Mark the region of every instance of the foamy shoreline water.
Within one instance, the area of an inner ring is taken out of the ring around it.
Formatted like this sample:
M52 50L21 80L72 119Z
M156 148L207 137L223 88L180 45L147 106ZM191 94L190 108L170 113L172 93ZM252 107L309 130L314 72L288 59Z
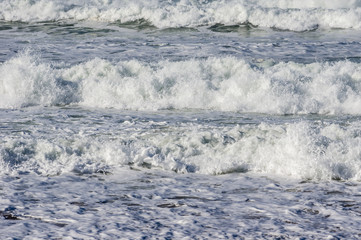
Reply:
M5 176L0 179L6 184L1 203L4 207L1 216L6 216L9 220L1 220L0 230L4 238L21 238L30 239L35 236L42 239L48 238L91 239L109 239L113 238L128 239L150 238L191 239L195 238L240 239L255 238L260 239L289 238L339 238L358 239L360 232L359 213L360 185L355 183L298 181L274 177L270 178L266 176L242 174L234 174L218 176L209 176L197 174L180 175L156 170L131 171L124 169L109 176L101 174L81 175L67 174L56 177L46 177L27 175L19 177Z
M157 112L136 112L108 110L91 110L66 108L62 109L53 108L43 109L35 108L21 111L13 110L2 110L1 158L2 174L18 174L24 172L35 173L41 175L60 175L72 172L84 174L103 172L115 173L119 167L130 166L160 169L182 173L195 173L215 175L237 172L247 172L286 176L296 179L331 180L360 180L361 169L359 163L361 137L359 133L360 123L359 117L330 117L326 120L321 117L301 118L280 116L268 117L254 114L226 113L169 111ZM12 124L11 119L17 119Z
M124 0L16 1L0 0L0 234L3 239L300 239L360 239L361 119L361 1L291 0L263 0L245 1L223 0L128 1Z

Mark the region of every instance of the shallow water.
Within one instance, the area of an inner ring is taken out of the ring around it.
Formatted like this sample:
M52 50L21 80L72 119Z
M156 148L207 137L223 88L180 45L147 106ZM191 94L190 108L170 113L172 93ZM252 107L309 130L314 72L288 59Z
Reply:
M118 238L129 239L152 238L184 238L188 239L199 238L228 238L232 239L263 238L270 239L281 238L347 238L356 239L360 237L359 226L360 206L360 184L341 182L317 182L297 181L259 175L236 173L219 176L213 176L194 174L177 174L160 170L136 170L124 169L112 175L94 174L84 175L64 174L57 177L50 177L27 175L2 177L3 189L2 205L7 206L1 213L4 218L1 225L3 238L19 238L36 236L40 238L56 238L69 237L77 239L90 238Z
M4 1L0 2L0 231L3 239L63 238L68 239L289 239L360 239L361 115L361 7L361 1L302 1L244 1L131 1Z

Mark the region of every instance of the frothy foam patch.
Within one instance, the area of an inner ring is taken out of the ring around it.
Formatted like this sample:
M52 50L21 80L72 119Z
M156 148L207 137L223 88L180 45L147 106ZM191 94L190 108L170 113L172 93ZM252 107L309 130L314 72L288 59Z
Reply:
M355 114L360 114L361 97L360 92L361 68L360 64L344 61L332 64L328 63L299 64L293 63L280 63L273 66L257 66L235 58L211 58L207 60L192 60L177 62L161 62L154 64L145 64L137 61L121 62L115 65L103 60L96 59L65 70L61 77L68 81L76 81L81 87L81 105L92 107L113 107L123 109L139 110L176 109L209 109L225 111L232 111L287 114L327 113L334 114L344 113Z
M285 63L278 63L266 62L258 64L249 63L241 59L231 58L210 58L206 60L191 60L175 62L163 61L156 63L146 63L138 61L123 61L115 64L101 59L94 59L69 68L56 69L49 65L28 54L23 54L0 65L0 90L2 97L0 101L0 108L17 108L32 105L53 105L76 104L87 107L110 108L133 110L186 109L206 109L213 110L281 114L361 114L360 106L361 102L361 64L344 61L332 63L323 63L301 64L291 62Z
M88 134L80 133L69 136L66 129L58 131L52 138L37 138L24 136L22 139L3 136L5 143L0 146L0 164L2 173L10 173L33 172L43 175L55 175L74 171L81 173L108 172L115 172L121 167L130 165L134 167L156 168L183 173L224 174L235 172L249 172L280 175L303 179L350 179L361 180L360 149L361 139L359 121L346 127L335 124L317 125L306 122L292 123L280 125L266 124L223 127L200 126L189 124L184 124L176 127L164 126L158 131L155 123L149 123L148 127L139 129L128 122L118 123L118 128L126 128L115 136L102 135L100 131Z
M52 69L46 64L38 63L38 59L28 54L23 54L6 62L0 66L0 93L1 97L0 102L0 107L5 108L14 108L23 106L43 104L41 105L47 105L52 103L54 99L53 90L57 88L54 77L52 73Z
M359 0L335 0L331 1L325 0L306 0L302 1L294 0L258 0L257 3L258 5L270 8L276 8L274 7L286 9L293 8L303 9L312 8L334 9L350 8L354 8L361 7L361 1Z
M48 64L43 62L34 54L29 51L25 51L25 52L10 60L0 64L0 93L1 97L0 102L0 108L14 108L25 107L35 105L40 105L45 106L49 105L66 104L76 101L77 87L56 77L56 71Z
M81 1L60 1L56 0L48 1L41 0L31 1L16 0L16 1L5 0L0 3L0 19L7 21L21 21L30 22L67 20L83 20L113 22L118 21L123 23L143 19L160 28L177 27L193 27L217 24L240 24L248 22L256 26L267 27L296 31L305 31L317 28L361 28L361 0L345 1L331 1L320 0L292 1L275 0L271 1L260 0L251 2L247 1L195 1L185 0L170 2L172 1L103 1L97 0L89 1L85 4Z

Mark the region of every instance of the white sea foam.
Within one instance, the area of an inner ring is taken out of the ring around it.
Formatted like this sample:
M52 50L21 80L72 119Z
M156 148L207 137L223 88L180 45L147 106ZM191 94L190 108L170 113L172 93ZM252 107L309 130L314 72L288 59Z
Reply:
M51 68L47 64L37 63L38 60L34 57L28 54L24 54L10 60L0 66L0 93L1 97L0 104L1 108L9 108L25 106L36 104L48 105L52 103L54 99L53 90L57 89Z
M188 0L172 1L102 1L98 0L88 1L60 1L56 0L48 1L41 0L31 1L17 0L15 1L5 0L0 2L0 19L7 21L22 21L29 22L67 20L83 20L112 22L117 21L126 22L145 19L158 28L179 27L194 27L219 23L224 24L239 24L247 22L262 27L270 27L287 30L300 31L311 30L317 28L361 28L361 1L357 0L343 1L308 0L303 2L278 0L269 1L261 0L249 2L244 0L240 1L231 0L227 1L192 1Z
M291 237L330 238L330 229L334 237L358 238L359 230L359 199L361 174L360 153L361 130L360 118L291 118L276 118L252 115L222 114L196 112L138 113L113 110L93 110L54 107L50 108L30 108L19 110L0 110L0 171L1 187L0 210L2 238L26 238L30 232L32 237L43 238L73 238L96 239L101 231L102 238L167 237L187 238L191 237L240 238L244 236L258 238ZM258 230L267 228L267 235ZM341 179L347 181L330 181L330 179ZM204 232L205 225L211 229ZM172 171L180 172L186 174L176 174ZM211 174L224 174L217 177Z
M306 114L310 113L323 114L361 114L361 64L347 61L341 61L333 63L321 63L301 64L292 62L284 63L265 62L257 64L252 64L241 59L231 58L210 58L206 60L190 60L174 62L162 61L155 63L146 63L134 60L115 63L100 59L94 59L69 68L55 68L28 54L23 54L0 65L0 90L2 97L0 101L0 108L16 108L32 105L53 105L76 104L87 107L110 108L133 110L186 109L204 109L224 111L251 112L273 114Z
M46 105L63 104L70 103L76 99L76 96L72 96L76 91L76 87L69 88L65 82L62 83L57 80L54 69L48 64L42 62L35 54L31 54L29 50L12 59L0 65L0 93L1 97L0 102L0 108L16 108L37 105L48 106Z
M284 9L293 8L303 9L312 8L334 9L349 8L354 8L361 7L361 1L357 0L335 0L331 1L325 0L306 0L302 1L294 0L257 0L257 5L263 6L265 7L272 8L276 7Z
M114 122L110 119L94 125L90 125L92 117L91 113L80 122L69 119L65 119L58 113L52 124L45 124L42 115L30 125L23 134L1 134L0 157L1 173L12 173L31 172L43 175L55 175L73 172L87 173L106 172L117 172L119 168L130 165L136 168L145 167L185 173L222 174L237 172L249 172L284 176L297 179L320 179L325 180L338 179L361 180L361 166L360 161L361 151L359 147L361 143L360 122L356 121L346 127L336 123L329 123L301 121L296 123L275 124L271 123L252 124L210 125L206 123L198 123L185 122L174 125L163 122L137 120ZM96 119L101 120L100 114Z
M238 174L227 175L218 177L195 174L178 175L163 171L152 170L138 171L123 170L111 175L92 174L88 175L78 175L70 174L53 177L43 177L30 174L13 177L9 176L1 176L2 188L1 204L2 208L1 233L4 239L27 239L30 232L31 238L46 239L50 238L71 239L131 239L154 238L200 239L214 238L219 239L241 239L245 238L260 239L288 238L327 239L337 238L358 239L360 226L359 217L359 195L361 188L357 182L314 182L277 179Z

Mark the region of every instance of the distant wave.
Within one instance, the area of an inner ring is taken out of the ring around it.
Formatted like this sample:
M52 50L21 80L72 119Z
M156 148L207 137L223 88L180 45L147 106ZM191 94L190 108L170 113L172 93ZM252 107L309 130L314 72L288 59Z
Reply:
M182 109L209 109L213 110L278 114L306 114L310 113L323 114L361 114L361 64L346 61L304 64L300 64L292 62L284 63L275 63L268 61L253 63L240 59L230 57L220 58L211 58L204 60L190 60L174 62L164 61L153 63L146 63L136 60L113 63L100 59L95 59L67 68L55 68L30 53L24 53L0 65L0 108L18 108L35 105L43 106L76 104L89 107L126 109L135 110Z
M21 0L2 0L0 4L0 21L14 21L33 22L67 20L113 22L125 23L143 19L158 28L211 26L217 24L233 25L249 23L255 26L296 31L306 31L321 28L361 28L361 0L351 0L347 1L335 0L331 1L321 0L306 0L302 1L292 0L288 1L282 0L263 0L249 1L243 0L239 1L233 0L216 1L206 0L190 0L168 1L156 0L152 1L128 0L113 1L101 0L84 1L76 0L68 1L52 0L48 1L42 0L27 1Z

